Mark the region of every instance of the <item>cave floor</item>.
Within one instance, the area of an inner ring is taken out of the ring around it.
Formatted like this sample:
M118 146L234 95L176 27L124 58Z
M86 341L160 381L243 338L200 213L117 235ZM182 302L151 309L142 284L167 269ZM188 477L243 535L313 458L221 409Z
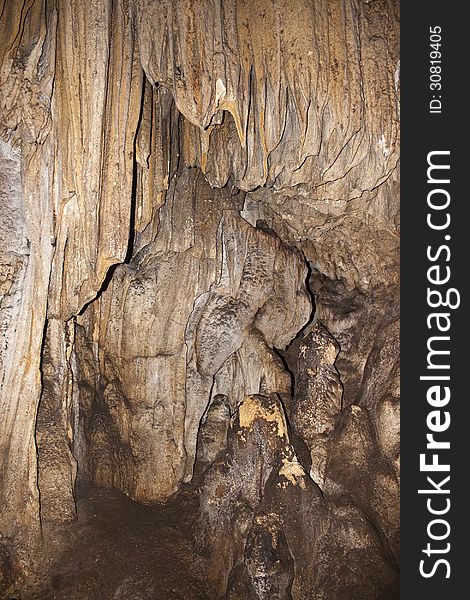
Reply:
M183 492L166 504L149 507L139 505L120 493L82 485L77 498L78 518L76 522L65 526L50 527L44 532L51 559L48 568L48 586L27 595L33 600L206 600L208 596L205 586L201 562L193 552L190 537L191 524L197 509L197 496L190 491Z

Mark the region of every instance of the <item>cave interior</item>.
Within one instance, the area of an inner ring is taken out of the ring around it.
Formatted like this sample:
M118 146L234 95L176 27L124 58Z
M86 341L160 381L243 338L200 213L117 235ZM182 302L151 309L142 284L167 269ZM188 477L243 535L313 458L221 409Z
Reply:
M0 27L0 376L0 597L6 600L148 600L394 600L398 599L399 521L399 12L396 0L258 0L163 0L5 1Z

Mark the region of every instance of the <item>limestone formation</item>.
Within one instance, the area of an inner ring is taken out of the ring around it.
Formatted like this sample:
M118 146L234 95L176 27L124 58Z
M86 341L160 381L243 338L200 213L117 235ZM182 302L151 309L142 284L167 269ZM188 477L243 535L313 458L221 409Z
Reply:
M94 388L94 406L82 405L78 391L84 445L91 460L104 462L87 468L96 483L118 487L141 502L164 501L177 491L183 481L190 481L193 472L199 426L213 394L225 393L233 411L245 395L251 393L289 392L290 378L272 351L274 347L284 348L309 319L311 304L305 285L307 270L301 254L283 244L278 237L253 227L242 219L235 210L239 199L221 191L215 194L197 172L185 170L170 187L166 204L161 210L160 228L155 240L129 262L116 270L108 288L96 302L90 305L79 319L93 343L97 344L97 357L86 388ZM120 464L119 448L129 449L122 456L124 464ZM94 452L97 445L110 449ZM81 352L78 348L76 361L79 365ZM113 385L119 390L117 394L111 391ZM100 474L106 472L107 482Z
M261 549L256 547L264 538L271 543L278 538L284 540L282 531L276 523L276 515L272 520L262 516L261 510L266 492L265 488L271 473L277 472L282 487L290 485L305 487L305 473L297 458L289 440L288 427L283 407L276 395L268 397L257 395L247 396L240 405L234 422L229 431L227 450L206 472L200 485L200 507L197 525L197 534L201 552L207 559L208 577L212 579L215 593L221 595L227 591L230 574L242 564L246 567L247 586L253 588L252 593L256 595L262 587L274 585L273 578L281 577L280 571L285 571L285 591L289 586L288 568L289 554L282 556L283 567L268 575L274 565L268 563L277 561L273 555L274 548L267 548L264 555L259 554ZM265 582L257 581L257 570L262 571ZM317 491L316 505L322 501Z
M290 553L285 535L275 512L267 515L260 515L256 516L247 539L243 564L236 567L232 572L229 580L227 596L228 600L257 599L292 600L291 589L294 576L294 562Z
M211 465L226 448L227 444L227 437L231 416L230 407L227 397L221 394L215 395L202 418L198 433L196 460L194 471L195 478L198 473L203 473L207 467Z
M343 497L330 503L326 502L319 489L300 464L290 441L285 413L279 398L273 394L269 397L248 396L242 403L229 433L227 451L206 471L201 484L201 502L197 525L200 550L207 563L208 577L212 578L216 599L226 593L229 599L253 598L260 599L275 597L284 600L322 599L326 597L345 598L394 598L397 582L388 547L377 534L373 521ZM345 554L350 569L346 578L343 570ZM349 533L346 540L344 533L346 527Z
M326 463L330 453L330 442L335 424L335 420L342 408L342 387L337 370L334 365L339 351L339 346L321 323L317 322L310 333L302 340L298 352L298 363L295 379L296 385L294 397L289 413L290 421L295 432L306 442L311 454L311 466L310 475L319 486L323 488Z
M117 490L144 504L164 502L188 489L197 490L201 503L196 531L207 569L207 593L232 598L395 599L399 528L399 368L398 353L399 283L399 119L398 2L394 0L206 0L94 0L13 0L2 3L0 22L0 595L26 597L38 583L58 546L45 544L45 531L63 532L77 516L77 484ZM132 594L132 577L120 593Z
M375 433L373 422L368 412L357 405L352 405L343 411L331 443L331 450L325 476L325 492L332 498L339 498L349 495L348 489L354 489L354 501L368 516L371 521L380 524L380 529L386 538L391 553L397 558L399 551L399 506L395 500L398 496L399 482L392 465L380 451Z
M73 387L72 374L70 363L75 331L71 322L64 332L64 325L60 320L48 320L42 355L42 391L36 423L36 441L38 452L38 484L41 491L41 518L47 521L67 521L74 520L76 516L75 502L73 492L73 485L76 475L77 465L72 453L71 443L73 438L73 408ZM70 414L70 420L65 419Z

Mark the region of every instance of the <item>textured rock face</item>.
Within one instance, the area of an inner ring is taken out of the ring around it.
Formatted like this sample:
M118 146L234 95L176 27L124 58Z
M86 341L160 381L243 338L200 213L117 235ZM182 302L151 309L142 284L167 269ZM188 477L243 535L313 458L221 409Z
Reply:
M227 599L251 598L255 599L274 598L285 600L336 598L395 598L397 581L387 546L377 534L374 524L344 496L336 500L325 498L299 462L289 438L286 416L280 399L274 394L269 397L249 395L242 403L230 430L226 452L206 471L201 487L201 499L197 534L202 553L206 558L209 577L213 578L215 599L227 592Z
M231 415L231 410L227 396L218 393L212 400L201 421L198 434L196 461L194 469L194 473L195 479L209 467L227 447L227 438Z
M301 254L284 245L277 236L255 228L239 217L236 207L241 207L240 197L213 191L193 169L179 174L161 211L160 229L154 241L126 265L117 269L108 288L80 319L97 347L95 365L86 387L95 389L94 405L81 404L83 443L89 450L88 474L101 485L116 485L138 500L145 502L166 499L192 476L199 426L212 397L224 393L233 411L247 393L290 392L290 378L271 348L284 348L309 319L311 306L306 287L307 269ZM81 349L77 346L77 360L80 365Z
M250 590L248 597L264 597L255 595L264 587L265 598L269 589L276 587L276 578L284 578L284 594L288 593L292 579L291 560L281 523L276 521L276 514L271 518L263 513L267 482L270 481L269 489L273 488L270 477L275 472L280 486L286 487L290 485L306 487L305 474L289 441L287 423L281 403L276 395L268 396L247 396L240 405L237 415L230 430L227 451L206 472L202 483L197 537L202 550L207 558L209 577L213 578L215 597L221 596L227 589L231 572L230 593L235 599L241 597L240 583L236 571L244 579L243 588ZM278 568L273 568L276 549L274 543L278 538L287 550L283 555ZM312 510L318 509L316 505L322 505L320 492L316 491ZM264 578L264 584L257 578Z
M326 465L330 452L330 440L335 424L335 420L342 407L342 388L338 373L334 365L339 350L339 346L325 328L317 322L310 333L303 339L299 347L297 372L295 378L296 384L294 398L289 410L290 422L295 433L304 440L310 450L311 458L311 467L310 474L312 478L322 489L323 487Z
M51 128L50 103L52 90L53 68L49 60L38 67L41 51L53 59L52 40L46 36L46 20L51 37L55 35L55 16L40 3L32 3L29 11L23 14L14 3L7 3L2 12L0 36L0 132L1 190L0 194L2 287L1 298L2 336L0 362L0 502L2 509L0 516L1 545L10 540L19 546L19 556L26 545L37 540L39 532L39 514L36 452L34 435L36 411L40 395L40 367L42 339L45 321L48 285L51 263L51 244L52 222L50 193L52 181L53 147L49 136ZM26 556L23 565L26 571L30 566ZM12 559L9 564L17 565L16 559ZM2 580L9 580L8 573Z
M66 326L59 320L48 320L42 355L42 393L36 423L36 441L38 452L38 484L41 491L41 518L47 521L69 521L74 519L76 515L73 488L76 475L76 461L72 454L71 443L73 436L73 390L72 371L70 367L71 354L73 346L74 329L73 324Z
M398 90L398 3L393 0L250 1L116 0L49 2L5 2L0 25L0 480L0 585L13 592L20 572L27 578L35 566L27 560L32 545L40 543L40 523L74 519L76 474L145 503L167 499L195 476L201 488L200 541L215 590L229 598L393 598L398 547L398 251Z
M247 1L215 1L210 5L183 0L167 0L159 5L140 0L137 4L136 21L143 66L151 83L160 82L172 89L177 107L190 123L203 129L193 144L194 157L213 185L224 185L232 173L240 189L250 190L267 183L278 188L306 185L317 199L346 202L376 187L388 178L396 165L398 145L396 82L397 7L391 2L353 2L343 5L335 0L313 3L306 0L252 3ZM232 135L238 135L241 144L234 143ZM388 90L378 96L376 90Z

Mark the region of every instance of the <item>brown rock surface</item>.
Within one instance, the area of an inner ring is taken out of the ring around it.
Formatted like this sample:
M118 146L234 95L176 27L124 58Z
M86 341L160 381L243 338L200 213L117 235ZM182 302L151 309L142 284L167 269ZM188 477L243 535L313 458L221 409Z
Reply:
M311 332L301 341L298 352L297 371L295 375L295 394L289 410L289 420L295 433L305 441L311 453L311 465L310 476L322 489L323 486L327 459L330 453L330 441L335 425L335 420L342 407L342 395L343 391L338 372L334 366L339 350L338 344L318 320L313 326Z
M75 477L117 489L144 503L166 500L191 480L197 453L197 475L202 475L201 508L213 537L209 551L227 560L214 585L222 593L300 599L313 598L392 598L398 541L398 260L399 204L398 200L399 118L398 1L212 0L21 1L4 1L0 14L0 588L10 595L35 581L36 561L42 562L41 525L75 518ZM285 401L290 424L275 400L285 433L273 438L274 422L257 417L253 438L234 440L235 430L246 436L239 409L249 398L276 392ZM212 487L220 504L232 499L223 516L233 539L218 537L218 507L207 502ZM210 432L209 419L221 396L226 398L218 429ZM242 484L234 455L242 457L254 478ZM282 455L302 475L279 474ZM367 580L362 587L344 566L349 560ZM311 470L325 497L306 473ZM323 342L332 354L322 355Z
M114 448L110 459L107 451L100 453L108 468L96 464L87 470L99 484L117 485L134 498L144 502L164 500L176 492L183 480L191 480L200 422L213 394L229 392L232 408L248 393L290 391L290 378L270 348L284 347L307 321L311 310L310 299L305 287L307 272L301 254L283 245L278 237L255 228L240 218L235 209L239 199L223 192L213 192L196 171L185 170L170 188L166 203L161 210L159 231L154 241L126 265L116 269L109 286L98 301L90 306L80 319L97 347L96 365L90 377L99 382L95 387L96 406L81 408L86 445L92 449L97 443ZM125 467L118 466L117 447L129 448ZM113 471L127 472L129 476L112 481ZM117 395L110 390L114 385L121 391ZM107 472L108 482L102 480L101 472ZM81 351L77 347L77 360L79 364ZM102 439L109 429L109 441Z
M229 599L251 598L256 599L272 598L300 600L328 598L375 599L397 597L397 578L388 547L377 533L373 522L348 499L343 496L336 500L326 499L299 463L289 437L286 417L280 400L273 394L270 398L250 395L242 403L229 433L227 450L206 472L201 484L199 513L197 523L197 537L216 599L226 592Z

